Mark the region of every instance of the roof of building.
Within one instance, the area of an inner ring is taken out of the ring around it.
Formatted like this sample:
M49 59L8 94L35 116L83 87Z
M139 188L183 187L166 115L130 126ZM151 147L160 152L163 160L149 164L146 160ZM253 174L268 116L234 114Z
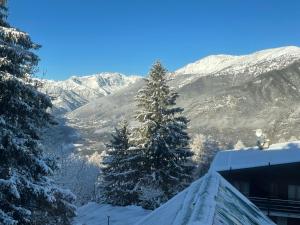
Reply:
M175 196L166 203L135 224L136 225L155 225L159 224L168 225L213 225L217 224L230 225L274 225L274 223L268 218L253 204L229 183L219 174L213 171L211 171L203 177L193 183L186 189Z
M211 165L210 170L215 171L226 171L230 170L251 168L272 165L278 165L283 164L300 162L300 141L296 141L294 142L290 142L271 145L268 149L261 150L256 147L237 150L230 150L222 151L218 152L213 161Z

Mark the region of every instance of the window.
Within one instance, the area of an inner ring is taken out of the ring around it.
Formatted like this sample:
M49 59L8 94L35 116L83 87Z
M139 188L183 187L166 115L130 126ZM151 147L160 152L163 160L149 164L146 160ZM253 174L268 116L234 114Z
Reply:
M279 196L279 188L277 183L271 183L270 188L270 196L274 198L280 197Z
M240 192L246 196L249 196L250 192L250 186L248 182L242 181L235 181L234 183L233 181L233 186L239 190Z
M300 186L298 185L288 185L288 199L293 200L300 200Z

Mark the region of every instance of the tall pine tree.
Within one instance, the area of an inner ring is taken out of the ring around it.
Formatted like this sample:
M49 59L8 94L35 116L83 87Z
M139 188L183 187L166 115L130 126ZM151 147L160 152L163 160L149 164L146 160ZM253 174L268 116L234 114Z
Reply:
M144 88L139 91L136 98L138 108L136 118L141 123L136 133L136 148L142 152L142 157L139 165L139 169L142 174L136 188L139 192L140 204L147 208L154 208L166 201L186 186L191 179L191 174L193 167L190 158L192 154L188 147L189 143L189 138L186 131L188 120L182 115L183 109L175 106L178 94L172 91L166 82L166 69L162 66L160 62L156 62L151 69Z
M119 127L115 129L115 134L112 135L111 143L107 145L108 149L102 163L103 164L101 180L101 189L103 201L106 203L114 205L119 205L123 206L133 204L137 202L137 194L134 189L135 185L132 181L137 175L138 172L137 169L132 167L132 162L130 158L132 156L130 148L129 138L130 134L128 127L128 123L124 121L119 124Z
M70 203L74 200L74 196L70 193L57 187L48 177L55 168L55 162L45 157L39 142L39 129L47 124L51 123L51 117L45 110L52 105L49 98L38 91L34 82L31 78L39 59L33 51L40 47L33 43L28 34L10 26L7 20L7 10L5 1L0 1L0 224L10 225L49 224L70 224L70 219L74 214L74 206Z

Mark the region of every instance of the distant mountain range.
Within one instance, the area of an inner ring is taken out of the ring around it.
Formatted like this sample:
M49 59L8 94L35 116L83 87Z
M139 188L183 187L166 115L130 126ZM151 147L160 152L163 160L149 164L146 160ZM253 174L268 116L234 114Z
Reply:
M136 82L141 77L135 76L126 76L122 74L118 73L110 73L106 72L93 75L85 76L73 76L68 79L63 81L58 81L43 79L42 81L43 85L41 90L54 98L53 103L54 106L53 111L54 113L58 114L69 112L94 100L101 97L106 96L115 92Z
M178 105L185 108L185 115L191 120L189 130L191 136L200 133L214 138L225 148L230 148L240 139L247 147L255 144L254 130L261 127L273 143L280 141L292 139L300 139L300 47L289 46L285 47L265 50L242 56L220 55L209 56L187 65L169 74L168 81L179 93ZM100 74L95 76L81 77L73 77L66 81L55 82L51 81L45 81L44 92L58 96L54 103L59 112L64 112L71 126L81 134L81 149L87 154L103 149L103 142L107 141L110 133L117 122L124 118L133 121L134 112L136 108L134 98L138 90L144 85L144 81L139 77L129 77L119 74Z

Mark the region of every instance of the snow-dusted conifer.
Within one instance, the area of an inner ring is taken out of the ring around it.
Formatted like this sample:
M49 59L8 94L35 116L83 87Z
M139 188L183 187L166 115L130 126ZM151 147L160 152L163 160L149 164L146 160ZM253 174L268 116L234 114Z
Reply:
M182 115L184 109L176 106L177 93L172 91L166 82L166 69L162 66L160 62L156 62L151 69L149 75L148 79L145 79L146 84L144 88L139 91L136 98L138 109L136 114L136 118L140 123L135 140L136 146L143 154L139 164L140 168L141 176L136 188L139 192L140 204L147 208L154 208L166 201L186 186L191 179L191 172L193 168L190 160L192 153L188 147L189 143L189 138L186 131L188 122L187 118Z
M193 153L194 153L193 157L193 161L198 164L198 163L202 163L204 159L205 150L204 149L206 137L202 134L197 134L193 139L190 145L190 147Z
M55 163L51 160L44 157L41 146L38 141L39 137L39 128L51 122L51 117L45 110L51 106L51 101L47 96L37 91L36 86L31 78L39 59L33 51L40 47L33 43L28 34L10 26L7 21L7 10L5 1L0 1L0 224L8 225L49 224L69 224L71 218L74 214L74 207L71 203L75 197L72 194L57 187L47 176L50 175L55 167Z
M214 140L213 137L209 136L208 137L201 134L199 134L194 137L192 144L191 142L191 148L194 153L194 155L193 160L196 165L196 169L194 171L194 178L197 179L205 174L208 170L213 159L215 155L220 149L220 147L218 141Z
M137 196L135 190L134 191L135 183L132 181L137 177L136 173L139 172L134 168L134 164L131 160L132 153L130 149L129 137L130 135L127 122L123 120L115 130L115 134L112 135L112 139L110 143L106 152L106 156L104 156L102 164L103 164L101 180L102 198L104 202L114 205L119 205L123 206L132 204L136 203Z

